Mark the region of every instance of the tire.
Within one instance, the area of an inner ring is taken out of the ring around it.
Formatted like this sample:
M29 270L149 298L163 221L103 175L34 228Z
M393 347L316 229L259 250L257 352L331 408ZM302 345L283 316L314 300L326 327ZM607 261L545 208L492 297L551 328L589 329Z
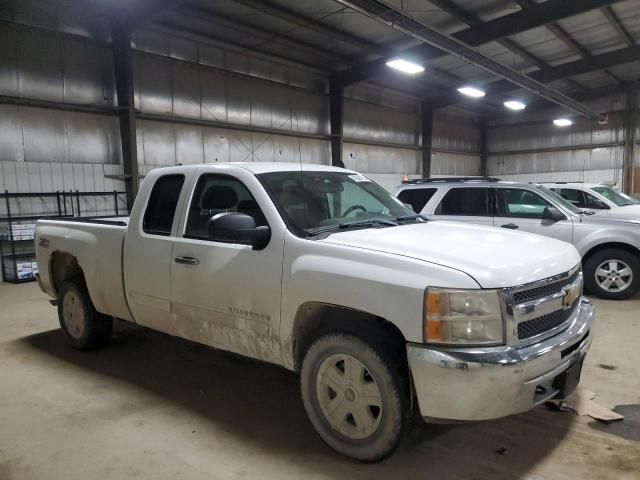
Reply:
M300 378L302 398L307 415L318 434L329 446L339 453L360 461L371 462L380 460L392 453L399 443L409 417L408 375L394 363L392 356L352 335L340 333L331 333L317 339L308 350L302 363Z
M628 299L634 296L640 288L640 259L635 255L625 250L612 248L598 251L589 257L584 264L585 286L589 292L603 299L614 300L621 300ZM607 289L607 280L610 285Z
M112 318L96 311L92 303L83 278L65 281L60 288L57 301L59 322L66 340L74 349L85 351L95 349L108 343L111 337L113 324Z

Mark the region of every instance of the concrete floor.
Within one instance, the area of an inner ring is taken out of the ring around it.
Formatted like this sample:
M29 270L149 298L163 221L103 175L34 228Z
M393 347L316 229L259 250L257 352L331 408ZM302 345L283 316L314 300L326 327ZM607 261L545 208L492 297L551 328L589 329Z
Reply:
M582 386L598 393L597 401L626 415L625 421L607 426L585 417L538 408L528 413L498 421L471 425L445 426L416 425L392 458L372 466L351 461L332 452L315 434L303 411L296 376L282 369L247 360L141 328L120 323L113 345L92 353L79 353L66 346L58 327L56 313L34 284L14 285L0 284L0 479L182 479L229 479L233 478L324 479L424 478L437 479L640 479L640 299L624 302L597 301L598 315L594 342L583 373ZM503 446L509 451L505 456L496 453Z

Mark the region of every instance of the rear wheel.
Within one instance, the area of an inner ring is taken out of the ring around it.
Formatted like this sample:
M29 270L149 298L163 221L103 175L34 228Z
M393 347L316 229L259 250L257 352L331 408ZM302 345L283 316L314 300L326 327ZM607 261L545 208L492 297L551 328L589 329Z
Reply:
M310 348L303 361L300 378L302 397L306 411L316 431L327 444L339 453L363 461L377 461L390 454L397 446L401 438L409 407L406 397L406 378L388 355L353 335L334 333L319 338Z
M625 250L617 249L606 249L593 253L584 264L585 285L590 292L603 299L618 300L628 299L634 296L640 288L640 261L637 256Z
M106 344L110 340L112 331L112 318L97 312L92 303L84 281L79 279L65 281L59 291L57 304L60 324L66 340L73 347L79 350L90 350Z

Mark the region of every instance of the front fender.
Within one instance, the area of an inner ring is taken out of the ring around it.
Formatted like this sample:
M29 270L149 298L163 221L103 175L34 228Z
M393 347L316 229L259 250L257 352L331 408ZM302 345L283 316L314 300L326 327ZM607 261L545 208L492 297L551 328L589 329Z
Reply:
M283 365L293 369L293 331L296 314L301 305L310 302L329 304L356 310L383 318L396 326L408 342L422 342L422 322L424 290L429 285L457 288L480 288L476 281L466 274L457 270L407 257L352 247L324 243L303 239L286 234L283 281L282 318L280 332L283 349Z

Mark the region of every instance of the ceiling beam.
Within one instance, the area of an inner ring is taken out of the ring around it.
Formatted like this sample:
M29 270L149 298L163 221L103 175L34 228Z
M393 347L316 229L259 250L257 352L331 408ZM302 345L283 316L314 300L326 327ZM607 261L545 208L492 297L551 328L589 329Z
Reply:
M577 101L582 101L593 100L604 97L636 91L640 91L640 80L634 80L636 81L622 82L617 86L607 86L590 89L588 89L583 92L575 93L570 95ZM504 113L497 116L489 117L487 121L493 126L499 125L503 123L512 123L514 116L512 113ZM552 108L556 105L547 101L541 100L527 107L526 114Z
M477 46L545 25L554 21L613 4L622 0L574 0L570 2L565 0L549 0L530 8L520 11L453 33L453 37L471 46ZM385 64L386 58L368 61L339 73L336 77L346 85L358 82L383 73L387 68ZM447 55L442 50L430 45L422 44L397 52L396 55L409 58L415 58L421 61L431 60Z
M438 31L432 27L417 21L403 12L399 11L387 4L378 0L337 0L342 4L351 8L375 20L425 43L429 43L446 52L475 65L514 84L531 91L538 95L579 114L592 119L603 120L603 116L588 107L553 89L546 87L541 83L523 74L484 55L457 39Z
M558 65L544 69L528 73L527 76L542 83L547 83L568 78L572 76L588 73L640 60L640 46L629 47L597 55L592 56L588 59L583 59ZM487 96L501 94L518 89L519 87L514 86L510 81L500 80L483 85ZM435 107L439 108L458 103L462 100L456 92L449 95L440 95L431 99Z
M602 9L604 15L612 26L615 28L619 35L622 39L628 46L633 46L637 44L623 24L613 9L609 6Z

